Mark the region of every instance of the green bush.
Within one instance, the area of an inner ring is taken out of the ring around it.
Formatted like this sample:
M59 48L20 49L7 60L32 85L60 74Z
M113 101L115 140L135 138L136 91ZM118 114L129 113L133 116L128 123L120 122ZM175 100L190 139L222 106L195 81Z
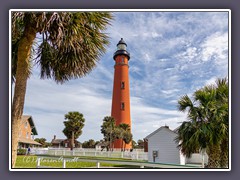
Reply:
M26 155L26 151L28 150L25 149L18 149L17 151L17 155Z

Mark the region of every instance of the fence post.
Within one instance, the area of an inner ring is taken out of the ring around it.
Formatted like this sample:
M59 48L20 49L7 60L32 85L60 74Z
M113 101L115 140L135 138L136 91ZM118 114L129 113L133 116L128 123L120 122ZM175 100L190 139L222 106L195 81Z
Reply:
M41 158L39 156L37 159L37 168L40 167Z
M63 157L63 166L61 167L66 168L66 161Z
M100 168L100 162L97 162L97 168Z
M138 160L138 151L136 151L136 160Z
M121 158L123 158L123 150L121 153Z

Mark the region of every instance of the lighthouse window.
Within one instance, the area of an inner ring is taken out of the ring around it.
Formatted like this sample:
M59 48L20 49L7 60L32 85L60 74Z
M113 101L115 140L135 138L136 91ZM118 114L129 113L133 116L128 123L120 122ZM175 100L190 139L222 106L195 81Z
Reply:
M121 89L124 89L125 87L125 82L121 82Z
M121 104L121 110L124 110L125 106L124 108L125 105L123 101Z
M122 62L123 64L124 62L124 58L123 56L121 60Z

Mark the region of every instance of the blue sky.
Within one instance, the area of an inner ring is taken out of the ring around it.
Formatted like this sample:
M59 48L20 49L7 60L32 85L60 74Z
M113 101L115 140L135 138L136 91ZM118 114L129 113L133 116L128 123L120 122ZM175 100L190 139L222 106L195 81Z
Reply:
M85 77L69 81L62 85L57 84L51 80L41 80L39 77L39 69L34 66L33 73L28 82L25 104L24 114L32 115L39 135L34 137L39 138L43 137L50 141L55 134L58 138L65 138L62 132L63 128L64 115L70 111L77 111L82 112L86 120L82 135L77 139L81 142L91 139L98 140L103 138L100 129L103 118L111 114L111 103L113 84L114 65L113 54L116 49L116 45L121 37L125 40L127 44L128 51L131 55L129 63L130 92L132 128L133 138L136 141L143 138L161 126L168 125L171 129L175 129L182 121L186 120L186 114L182 113L177 110L177 100L183 95L188 94L190 97L194 91L208 84L213 83L218 78L228 77L228 12L112 12L115 18L106 31L110 38L110 43L105 54L101 58L96 68Z

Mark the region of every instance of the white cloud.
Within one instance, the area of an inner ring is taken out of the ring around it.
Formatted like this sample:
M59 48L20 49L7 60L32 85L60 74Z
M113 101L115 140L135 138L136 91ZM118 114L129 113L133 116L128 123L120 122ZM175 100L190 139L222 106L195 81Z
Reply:
M41 130L41 126L50 128L55 130L54 133L62 137L63 123L64 119L64 115L70 111L78 111L84 114L85 120L85 126L83 130L83 138L87 139L87 132L95 129L93 134L96 139L101 139L102 137L99 127L102 122L103 117L110 114L111 101L110 94L107 98L98 92L99 86L98 84L98 89L94 89L94 82L88 83L89 84L80 83L81 79L76 81L75 79L76 85L68 85L70 84L58 85L50 80L39 80L35 77L32 77L28 84L28 90L26 98L25 109L27 114L35 112L32 114L37 126L39 123L39 128L37 128L39 132L39 136L44 136L49 139L53 136L51 131L45 131L45 129Z
M206 79L205 85L208 86L206 85L211 85L215 84L217 77L215 76L211 78L207 80Z
M184 114L176 110L169 110L169 107L165 107L163 110L163 108L155 107L145 104L143 98L131 97L131 107L133 127L133 131L136 137L141 137L141 134L145 135L143 136L145 137L155 129L156 129L161 126L168 125L171 127L169 128L175 129L178 125L179 127L179 122L183 122L186 118L186 114Z
M216 59L216 64L220 65L225 64L226 64L226 60L228 57L228 34L227 32L222 34L218 32L217 32L208 37L201 46L202 50L202 60L204 61L208 61L212 59Z

